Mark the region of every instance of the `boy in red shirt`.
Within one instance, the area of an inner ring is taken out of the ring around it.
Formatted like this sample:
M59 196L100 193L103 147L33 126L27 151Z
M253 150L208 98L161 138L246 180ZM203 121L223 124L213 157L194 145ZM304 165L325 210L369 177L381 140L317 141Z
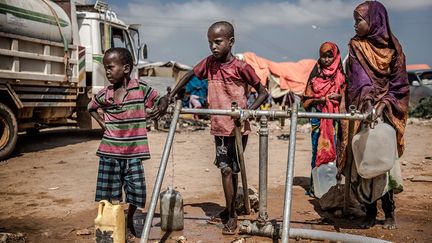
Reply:
M209 27L207 35L210 49L212 54L197 64L194 69L185 75L179 82L172 92L170 97L174 97L178 92L189 80L194 75L201 79L208 79L208 103L210 109L231 109L231 102L236 101L240 109L256 109L266 100L268 93L251 66L248 64L235 58L231 52L231 49L235 41L234 36L234 28L229 22L221 21L213 24ZM222 234L235 234L237 227L237 216L235 210L235 200L237 192L239 165L236 151L234 130L235 128L234 119L229 116L221 116L211 115L211 129L210 133L215 136L216 152L216 157L215 164L221 171L223 188L226 201L226 208L211 220L219 216L224 224ZM247 98L248 84L258 91L258 96L254 103L249 107L247 107ZM247 138L250 131L250 127L247 115L241 118L244 122L242 134L243 146L246 146Z

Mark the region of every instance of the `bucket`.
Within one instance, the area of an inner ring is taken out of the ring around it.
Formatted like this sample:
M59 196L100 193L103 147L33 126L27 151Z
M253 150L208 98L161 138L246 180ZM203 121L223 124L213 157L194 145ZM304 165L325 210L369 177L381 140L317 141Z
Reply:
M183 230L184 226L183 200L181 194L177 191L172 189L172 187L168 187L168 189L160 193L160 205L161 225L161 229L165 231L170 231Z
M95 234L97 243L111 242L116 243L125 243L125 217L123 209L120 205L112 205L109 201L105 200L101 200L99 203L98 214L95 220Z

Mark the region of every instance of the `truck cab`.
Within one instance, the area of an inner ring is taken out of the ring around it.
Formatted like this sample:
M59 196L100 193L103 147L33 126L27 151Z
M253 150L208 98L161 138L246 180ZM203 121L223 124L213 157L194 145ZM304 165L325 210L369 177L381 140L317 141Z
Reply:
M91 88L91 94L97 94L101 89L109 84L105 76L105 72L102 61L105 50L114 47L120 47L127 48L132 54L135 65L138 63L138 58L139 58L137 46L131 36L128 26L122 21L118 19L116 14L109 10L102 12L88 11L92 8L86 8L86 11L80 11L81 7L77 5L77 16L80 40L80 45L85 47L86 57L86 63L85 67L86 73L86 86ZM132 78L138 78L138 72L136 68L134 68L132 74Z
M39 129L57 126L76 126L82 128L94 128L98 127L87 111L87 105L91 98L108 84L102 62L104 51L112 47L123 47L129 49L134 59L133 78L138 78L137 66L145 48L139 48L139 36L138 27L126 24L111 10L107 4L99 0L93 5L80 5L74 0L0 0L0 35L0 160L7 158L14 150L19 132L31 132L36 135Z

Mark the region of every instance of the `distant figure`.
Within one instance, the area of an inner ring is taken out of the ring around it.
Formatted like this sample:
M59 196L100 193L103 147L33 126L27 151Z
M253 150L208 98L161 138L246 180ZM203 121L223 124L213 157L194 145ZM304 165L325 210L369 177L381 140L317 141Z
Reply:
M240 108L257 109L262 102L266 100L268 94L264 86L261 85L259 77L255 73L252 67L246 63L235 58L231 52L231 49L235 42L234 35L234 28L230 23L223 21L214 23L210 26L207 33L209 45L212 55L204 59L196 65L194 69L182 78L172 92L172 96L176 95L179 91L189 80L194 75L201 79L208 79L208 104L210 109L231 109L231 102L235 100ZM235 142L234 130L235 128L234 119L228 116L211 116L211 134L215 136L216 154L215 164L221 171L223 188L226 201L226 208L221 212L210 220L209 223L215 222L220 218L224 224L222 234L235 234L237 229L237 217L235 209L235 200L237 192L239 165ZM258 96L254 103L249 107L246 106L247 98L248 85L251 85L258 92ZM241 119L244 121L243 140L244 147L246 146L247 138L250 131L250 126L247 120L248 114Z
M156 91L144 82L130 77L133 66L133 60L130 52L124 48L111 48L105 52L103 59L107 79L112 84L100 91L91 101L88 105L88 110L104 131L101 143L96 153L100 156L96 190L96 201L105 200L116 203L122 200L122 191L124 189L126 201L129 205L127 220L127 225L132 235L136 236L133 224L133 215L138 207L144 209L146 198L145 176L142 161L150 158L146 127L146 120L155 119L163 115L167 108L167 97L160 97ZM153 108L152 112L147 114L145 108ZM103 111L103 119L98 112L98 108Z
M359 110L373 115L372 120L380 118L386 123L392 126L396 131L398 154L400 158L404 150L404 141L403 136L408 114L409 86L406 69L405 57L398 39L391 33L387 12L383 4L377 1L366 1L355 8L354 13L356 35L349 41L349 56L347 66L347 74L349 81L347 89L347 104L355 105ZM400 167L395 165L389 172L371 179L365 179L359 176L356 170L356 166L353 166L352 186L359 200L366 205L366 217L360 227L365 228L371 227L376 223L377 209L377 200L381 199L383 210L385 214L384 228L391 229L396 229L395 212L395 205L393 194L401 192L403 188L400 173ZM355 133L360 132L360 122L356 122ZM347 133L343 142L347 143ZM344 167L344 160L339 165ZM372 113L374 108L376 112Z
M304 107L306 111L330 113L340 113L340 106L344 106L344 94L346 86L345 75L343 71L340 53L337 45L331 42L324 42L319 49L319 58L310 75L304 94L302 98ZM312 158L311 165L312 169L323 164L336 161L336 154L338 129L340 124L338 120L311 118L310 121L312 128L311 136L312 144ZM311 183L308 193L310 196L314 196L312 176Z

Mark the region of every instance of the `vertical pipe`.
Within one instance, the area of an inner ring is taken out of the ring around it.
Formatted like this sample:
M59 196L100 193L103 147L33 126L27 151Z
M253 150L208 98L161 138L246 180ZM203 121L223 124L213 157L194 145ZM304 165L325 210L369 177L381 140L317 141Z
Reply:
M284 208L283 218L282 233L282 243L288 243L289 237L289 229L290 217L291 203L293 182L294 166L295 153L296 137L297 118L298 110L298 103L294 103L292 107L291 114L290 134L289 147L287 168L286 177L285 187Z
M260 120L259 141L259 214L258 221L265 222L268 220L267 205L267 192L268 170L268 135L269 131L268 126L268 121L266 116L262 116Z
M343 214L346 215L348 214L349 203L350 201L351 181L352 164L353 160L352 146L352 142L354 130L354 120L349 120L348 132L349 130L348 137L347 152L346 156L347 156L345 168L345 178L344 197L344 201Z
M172 145L179 116L181 108L181 100L177 100L172 120L170 126L163 152L156 180L155 185L153 190L150 204L146 218L142 233L140 243L147 243L152 222L156 206L164 176L168 160Z

